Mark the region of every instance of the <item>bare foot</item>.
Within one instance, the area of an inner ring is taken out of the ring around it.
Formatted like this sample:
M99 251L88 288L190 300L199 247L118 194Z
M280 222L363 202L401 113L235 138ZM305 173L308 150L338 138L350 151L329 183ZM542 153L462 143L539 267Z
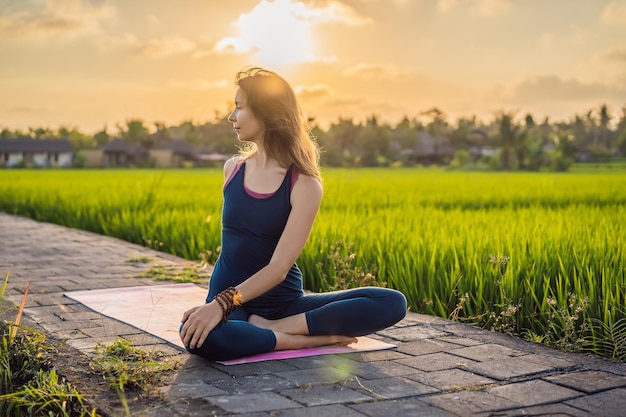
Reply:
M276 338L276 343L275 350L298 349L332 345L348 345L357 341L355 337L342 336L336 335L310 336L302 335L295 335L275 332Z
M256 326L261 328L273 330L272 325L271 327L272 321L255 314L251 314L248 318L248 322Z

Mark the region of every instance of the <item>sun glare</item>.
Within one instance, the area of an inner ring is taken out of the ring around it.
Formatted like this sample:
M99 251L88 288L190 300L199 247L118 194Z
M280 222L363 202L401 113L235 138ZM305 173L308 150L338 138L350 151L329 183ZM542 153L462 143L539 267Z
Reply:
M311 26L309 18L314 12L302 3L293 3L288 0L267 1L263 0L249 13L241 15L237 23L240 33L240 37L232 42L236 43L231 46L240 51L252 52L260 64L268 66L281 66L298 62L310 61L315 59L313 52L313 43L311 39Z

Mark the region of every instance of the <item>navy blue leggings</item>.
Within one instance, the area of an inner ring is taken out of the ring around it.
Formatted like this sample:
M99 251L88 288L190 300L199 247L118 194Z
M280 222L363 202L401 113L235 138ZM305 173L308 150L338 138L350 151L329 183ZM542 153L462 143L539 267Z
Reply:
M388 327L398 322L406 315L407 303L403 294L395 290L376 287L365 287L355 289L319 294L303 295L287 305L279 317L268 317L274 320L298 314L305 313L310 335L339 335L356 337L366 335ZM228 323L222 322L210 332L202 347L187 350L209 360L226 360L273 351L277 343L273 331L252 325L247 320L251 313L266 317L263 311L248 311L244 306L229 315Z

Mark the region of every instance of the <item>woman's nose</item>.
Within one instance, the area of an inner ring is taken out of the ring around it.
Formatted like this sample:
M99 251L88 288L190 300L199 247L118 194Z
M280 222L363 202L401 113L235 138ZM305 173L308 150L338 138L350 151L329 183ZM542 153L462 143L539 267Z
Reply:
M232 122L236 122L235 121L234 111L230 113L228 117L228 121Z

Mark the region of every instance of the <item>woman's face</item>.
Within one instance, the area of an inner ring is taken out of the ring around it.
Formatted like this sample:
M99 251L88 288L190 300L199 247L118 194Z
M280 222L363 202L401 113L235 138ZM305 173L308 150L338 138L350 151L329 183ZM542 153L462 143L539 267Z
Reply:
M228 117L228 120L232 123L239 140L259 143L264 130L262 122L258 120L247 105L247 101L245 92L238 88L235 98L235 108Z

